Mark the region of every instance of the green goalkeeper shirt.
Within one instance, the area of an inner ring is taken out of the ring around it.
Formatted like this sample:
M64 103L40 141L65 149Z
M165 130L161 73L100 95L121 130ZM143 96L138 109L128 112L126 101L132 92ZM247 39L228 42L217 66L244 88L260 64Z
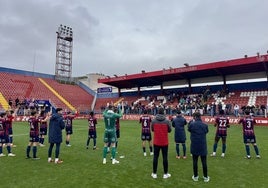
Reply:
M123 114L122 113L120 109L119 108L119 112L117 113L116 113L111 110L105 110L103 113L104 120L105 124L105 129L108 131L115 130L116 126L116 120L117 118L121 118Z

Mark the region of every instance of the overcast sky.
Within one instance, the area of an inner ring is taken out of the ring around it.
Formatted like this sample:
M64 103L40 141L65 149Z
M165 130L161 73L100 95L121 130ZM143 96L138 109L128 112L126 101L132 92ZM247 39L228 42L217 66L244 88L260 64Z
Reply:
M184 63L194 65L239 58L245 55L254 56L258 52L265 54L268 49L268 0L138 0L0 0L0 66L5 67L51 74L55 73L56 51L56 32L60 24L72 27L74 33L73 44L73 76L82 76L89 73L100 73L111 76L115 74L120 75L140 73L142 69L149 72L171 67L175 68L182 67Z

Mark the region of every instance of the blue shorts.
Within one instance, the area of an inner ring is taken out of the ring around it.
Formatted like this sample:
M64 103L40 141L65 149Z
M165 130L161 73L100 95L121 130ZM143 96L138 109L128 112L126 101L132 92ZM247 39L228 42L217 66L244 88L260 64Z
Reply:
M221 138L227 137L227 135L225 134L218 134L218 133L214 136Z
M44 128L40 128L40 135L47 135L47 127L42 127Z
M72 127L66 127L66 135L70 135L74 133L73 132Z
M97 138L97 134L96 131L93 131L89 130L88 133L88 138Z
M143 141L147 141L145 140L150 141L152 140L151 133L142 133L141 136L141 140Z
M11 135L13 134L13 129L11 128L8 129L8 134Z
M39 136L30 136L29 142L39 142Z
M9 143L9 136L4 134L5 135L1 135L0 138L0 143L4 144L5 143Z
M256 143L256 139L255 135L251 135L251 136L244 135L244 141L245 145L247 143L252 143L252 144Z

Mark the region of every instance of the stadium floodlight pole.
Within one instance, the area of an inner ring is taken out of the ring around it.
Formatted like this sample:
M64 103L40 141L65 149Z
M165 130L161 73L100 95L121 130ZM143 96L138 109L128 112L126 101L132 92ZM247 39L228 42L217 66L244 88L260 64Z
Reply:
M72 59L73 39L73 32L72 28L62 24L58 27L57 36L56 55L55 75L55 79L57 80L66 81L71 81L72 73Z

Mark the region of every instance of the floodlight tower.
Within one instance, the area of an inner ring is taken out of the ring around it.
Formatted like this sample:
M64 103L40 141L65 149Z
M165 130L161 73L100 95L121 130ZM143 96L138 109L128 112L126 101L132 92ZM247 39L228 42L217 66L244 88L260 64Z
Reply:
M67 81L71 81L72 71L72 58L73 38L73 33L72 28L61 24L58 29L57 34L56 56L55 75L55 79L58 80Z

